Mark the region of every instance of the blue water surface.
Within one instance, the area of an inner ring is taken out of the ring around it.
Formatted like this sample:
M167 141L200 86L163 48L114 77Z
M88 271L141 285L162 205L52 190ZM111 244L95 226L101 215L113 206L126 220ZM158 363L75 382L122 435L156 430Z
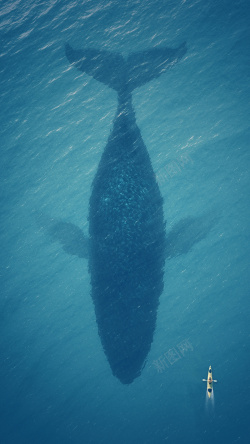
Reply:
M250 213L249 158L250 42L250 5L248 0L123 0L44 1L18 0L12 2L2 1L0 5L1 183L1 215L0 382L0 442L4 444L91 443L95 444L208 443L247 443L249 438L249 287L249 231ZM188 51L184 58L171 70L133 92L133 103L139 128L150 156L163 198L167 234L180 221L190 218L194 221L176 240L178 253L166 260L164 291L161 296L154 338L143 373L130 385L124 385L113 376L100 342L92 300L87 260L66 253L59 242L49 236L45 228L52 218L75 224L88 234L88 207L92 182L109 135L117 106L117 92L69 66L63 50L66 41L76 48L90 47L121 53L125 58L132 52L165 46L176 47L187 40ZM209 364L218 383L214 386L214 401L207 403L205 382Z

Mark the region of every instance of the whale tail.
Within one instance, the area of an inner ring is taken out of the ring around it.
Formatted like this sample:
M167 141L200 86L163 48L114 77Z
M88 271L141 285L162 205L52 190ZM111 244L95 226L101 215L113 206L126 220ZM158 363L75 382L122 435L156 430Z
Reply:
M74 64L76 68L115 90L119 93L126 86L130 93L135 89L158 77L168 69L177 63L185 54L187 50L186 41L177 48L173 49L167 47L163 48L155 48L141 52L133 53L125 60L121 54L89 48L81 50L75 50L68 44L65 45L65 53L70 63Z

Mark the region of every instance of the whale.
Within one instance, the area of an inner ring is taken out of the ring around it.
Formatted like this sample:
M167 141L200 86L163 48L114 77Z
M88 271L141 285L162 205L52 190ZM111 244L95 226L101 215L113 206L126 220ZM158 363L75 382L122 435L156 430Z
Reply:
M164 287L164 270L166 255L166 230L163 209L163 199L152 166L148 151L144 143L137 123L132 101L132 94L135 89L158 77L176 64L187 52L186 43L182 43L178 48L156 48L131 54L125 59L121 54L92 48L74 49L68 44L64 45L66 56L72 66L117 92L118 105L113 123L113 127L103 152L92 184L89 205L89 226L88 255L92 297L100 340L113 375L124 384L130 384L140 376L152 344L156 323L160 296Z

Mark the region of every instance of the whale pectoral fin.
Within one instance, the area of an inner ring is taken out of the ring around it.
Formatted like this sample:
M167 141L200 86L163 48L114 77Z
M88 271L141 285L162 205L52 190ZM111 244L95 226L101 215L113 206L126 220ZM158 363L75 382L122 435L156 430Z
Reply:
M216 215L208 213L196 218L190 217L185 218L181 220L173 226L172 230L168 233L166 241L166 259L170 259L180 255L188 253L195 244L199 242L206 237L218 219Z
M56 219L51 218L44 215L39 215L37 218L39 224L42 230L50 236L52 242L59 242L61 245L64 251L68 254L77 256L82 259L88 259L88 239L80 228L73 224L62 220Z
M184 56L187 51L186 42L185 42L175 49L166 47L164 48L155 48L137 53L133 53L128 57L127 62L130 89L131 91L137 87L141 86L145 84L149 81L160 76L164 72L171 67L176 63Z
M60 221L54 221L56 222L49 227L48 233L54 241L59 241L61 244L64 251L69 254L77 256L80 258L88 259L88 238L84 234L80 228L73 224L68 222Z

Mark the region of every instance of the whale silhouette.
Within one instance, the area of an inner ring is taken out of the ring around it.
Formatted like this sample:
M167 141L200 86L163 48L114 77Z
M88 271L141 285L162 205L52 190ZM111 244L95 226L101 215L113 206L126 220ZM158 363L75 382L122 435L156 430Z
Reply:
M93 49L74 50L69 44L64 45L67 59L77 68L118 92L118 106L113 125L113 129L103 153L92 186L92 192L89 204L89 239L88 246L92 293L98 330L103 348L113 373L122 383L129 384L140 375L152 343L156 322L159 298L163 290L163 276L164 272L166 237L163 210L163 202L147 150L138 127L132 104L132 90L159 76L179 61L186 52L186 43L175 49L158 48L130 55L126 60L119 54Z

